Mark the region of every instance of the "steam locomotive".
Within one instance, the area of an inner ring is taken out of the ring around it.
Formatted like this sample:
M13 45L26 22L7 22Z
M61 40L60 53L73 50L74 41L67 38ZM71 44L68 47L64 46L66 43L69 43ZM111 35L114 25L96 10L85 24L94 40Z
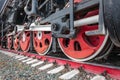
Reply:
M75 61L86 61L93 60L98 58L101 59L110 54L112 50L116 49L115 48L119 49L120 45L120 21L119 23L120 17L120 1L118 0L0 0L0 45L2 48L6 48L10 50L13 49L17 51L30 52L28 51L34 50L40 55L44 56L50 54L50 51L54 53L61 51L69 58Z

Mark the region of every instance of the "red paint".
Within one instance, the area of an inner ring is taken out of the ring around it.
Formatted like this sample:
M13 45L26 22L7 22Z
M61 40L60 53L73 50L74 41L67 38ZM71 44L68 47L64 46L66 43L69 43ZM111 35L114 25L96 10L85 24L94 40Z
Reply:
M12 45L12 36L8 36L7 39L7 48L10 49L11 49Z
M48 49L49 48L52 41L50 40L52 40L51 33L41 32L39 35L38 33L37 31L33 33L33 40L34 48L38 54L43 55ZM37 37L39 36L40 38Z
M62 48L65 54L69 56L70 57L77 59L84 59L93 55L94 55L94 54L101 46L105 38L105 36L98 35L96 36L89 36L85 35L86 30L87 31L96 30L98 29L98 25L94 24L96 25L86 25L76 29L78 30L78 31L75 38L71 39L69 39L59 38L59 41ZM84 17L84 18L96 15L99 13L98 10L93 11L89 12ZM82 17L84 16L81 16L78 18ZM77 15L80 13L76 14Z
M20 35L20 46L22 50L23 51L27 52L28 51L30 46L29 47L30 43L30 32L26 31L24 33L26 37L25 36L25 41L23 41L23 35L22 37L23 34Z
M19 43L19 38L17 36L13 41L13 46L16 51L20 48Z

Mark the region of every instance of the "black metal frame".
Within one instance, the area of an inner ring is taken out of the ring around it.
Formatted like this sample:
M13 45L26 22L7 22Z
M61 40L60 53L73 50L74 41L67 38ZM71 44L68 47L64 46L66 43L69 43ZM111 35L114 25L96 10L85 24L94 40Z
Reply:
M80 11L87 9L91 10L93 9L88 9L98 5L100 0L91 0L89 1L84 2L77 4L79 5L74 6L74 13ZM44 24L47 22L52 22L52 20L54 20L58 18L62 18L61 17L69 14L70 12L70 8L72 7L68 7L68 8L63 9L55 13L44 19L39 23Z
M56 19L58 20L53 20L49 23L52 23L52 35L57 38L59 37L68 38L73 38L75 36L74 23L74 0L68 0L70 1L70 5L69 9L70 9L68 13L69 15L69 19L66 21L61 20L65 17L67 16L65 15L59 18ZM70 30L70 33L68 34L63 34L63 30L66 31L66 30Z
M2 15L2 11L3 11L6 5L6 3L10 0L0 0L0 15Z
M70 4L70 7L63 9L55 13L44 19L40 22L40 24L51 23L52 25L52 33L53 37L58 38L62 37L63 38L74 38L76 34L74 33L76 32L74 28L74 13L78 12L79 11L87 10L89 11L93 9L91 8L95 8L93 7L98 6L100 0L92 0L83 2L78 4L79 5L74 5L74 0L69 0ZM68 20L64 21L66 22L61 21L67 16L69 16ZM66 30L69 30L69 34L64 34L62 33Z

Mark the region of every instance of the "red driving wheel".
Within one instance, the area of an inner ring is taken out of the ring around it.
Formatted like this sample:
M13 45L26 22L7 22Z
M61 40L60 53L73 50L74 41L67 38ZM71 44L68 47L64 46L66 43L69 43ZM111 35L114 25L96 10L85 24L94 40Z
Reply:
M7 36L7 48L10 49L12 48L12 36Z
M29 51L30 45L30 32L28 31L23 32L20 36L20 46L22 51L27 52Z
M106 35L102 35L88 36L85 34L85 32L93 30L97 30L98 28L98 24L93 24L91 25L87 25L80 27L76 28L77 32L76 37L73 39L65 38L67 39L63 38L59 38L58 41L60 46L62 50L65 54L65 55L74 60L79 61L86 61L94 58L98 55L104 52L105 52L106 49L104 48L109 48L106 46L110 45L110 43L108 39L109 39L108 37L108 33L106 30ZM92 16L98 15L99 11L98 13L98 10L96 10L94 11L88 12L84 17L84 18Z
M34 48L39 55L43 55L47 54L51 47L52 41L52 39L51 32L47 32L43 31L45 32L39 31L35 31L37 32L33 32L33 37L34 41L33 39Z
M14 36L14 43L13 41L14 50L18 51L20 49L19 38L19 37Z

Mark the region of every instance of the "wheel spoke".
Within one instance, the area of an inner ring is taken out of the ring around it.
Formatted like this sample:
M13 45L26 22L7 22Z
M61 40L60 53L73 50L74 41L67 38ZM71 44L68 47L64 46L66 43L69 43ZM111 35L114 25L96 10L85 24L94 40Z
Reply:
M19 38L15 36L13 44L15 50L18 51L20 47L19 42Z
M8 36L7 39L7 48L10 49L12 48L12 36Z
M21 36L20 41L20 46L22 50L22 51L27 52L29 50L30 46L30 32L26 31L27 32L23 32L20 36Z
M43 32L34 32L33 37L34 37L33 44L34 42L34 47L36 51L39 55L43 55L47 54L47 53L50 49L52 42L52 40L51 33Z

